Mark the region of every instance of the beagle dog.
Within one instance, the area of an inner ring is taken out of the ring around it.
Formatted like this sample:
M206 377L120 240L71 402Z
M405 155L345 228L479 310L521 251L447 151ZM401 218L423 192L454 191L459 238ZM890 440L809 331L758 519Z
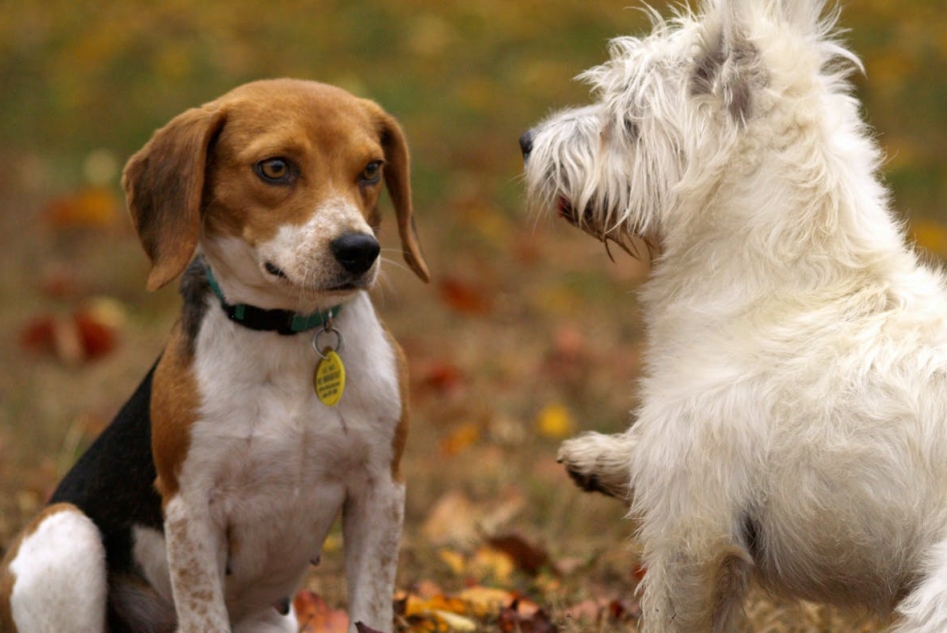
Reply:
M111 424L63 479L46 509L16 538L0 568L0 627L4 633L294 632L298 629L289 602L308 565L317 563L324 539L341 512L350 619L382 631L392 630L392 601L405 491L399 466L408 428L406 365L402 351L377 317L367 293L379 272L378 201L383 181L396 211L405 260L422 281L430 280L413 225L407 147L400 125L376 104L322 83L282 79L252 82L173 119L130 159L122 177L134 226L151 263L147 289L156 290L181 275L182 313L159 360Z

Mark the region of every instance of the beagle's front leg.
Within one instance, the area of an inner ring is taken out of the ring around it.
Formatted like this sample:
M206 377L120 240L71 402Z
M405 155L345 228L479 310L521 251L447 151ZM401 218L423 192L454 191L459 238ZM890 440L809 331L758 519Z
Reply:
M189 498L180 492L165 504L165 537L172 590L178 622L178 633L230 633L229 617L224 599L223 588L226 560L226 540L223 531L214 527L206 502Z
M349 633L356 632L355 623L361 622L379 631L388 632L393 628L393 596L404 511L405 486L386 473L383 477L365 482L349 491L343 510L343 532L350 621Z

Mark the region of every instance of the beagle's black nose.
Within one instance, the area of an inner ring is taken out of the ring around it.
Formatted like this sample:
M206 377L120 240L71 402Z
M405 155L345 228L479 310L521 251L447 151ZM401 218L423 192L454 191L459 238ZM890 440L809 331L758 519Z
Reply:
M330 244L333 255L346 271L355 274L361 274L369 270L377 258L380 252L380 245L374 236L364 233L347 233L333 240Z
M533 134L532 130L529 130L522 134L519 139L519 143L523 156L524 160L528 158L533 148Z

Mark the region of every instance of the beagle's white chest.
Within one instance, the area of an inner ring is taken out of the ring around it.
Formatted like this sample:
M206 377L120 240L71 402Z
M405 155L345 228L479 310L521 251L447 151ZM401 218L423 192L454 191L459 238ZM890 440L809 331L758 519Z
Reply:
M201 399L200 414L191 429L191 444L181 472L181 485L187 494L205 494L210 522L223 540L226 602L244 609L273 603L288 596L311 560L315 558L348 496L357 495L378 478L390 477L396 430L401 414L397 367L393 350L366 296L346 304L335 325L344 336L344 345L338 352L348 377L346 389L336 406L326 406L315 394L312 375L320 359L311 345L312 333L284 336L248 331L229 322L211 306L197 343L197 378Z

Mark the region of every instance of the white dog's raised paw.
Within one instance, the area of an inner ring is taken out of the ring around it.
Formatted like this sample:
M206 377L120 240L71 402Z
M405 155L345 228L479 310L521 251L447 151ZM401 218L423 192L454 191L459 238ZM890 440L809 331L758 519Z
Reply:
M597 492L629 502L631 498L629 464L634 443L626 434L614 435L607 435L596 433L589 433L563 442L558 452L557 461L563 464L568 474L579 487L587 492Z

